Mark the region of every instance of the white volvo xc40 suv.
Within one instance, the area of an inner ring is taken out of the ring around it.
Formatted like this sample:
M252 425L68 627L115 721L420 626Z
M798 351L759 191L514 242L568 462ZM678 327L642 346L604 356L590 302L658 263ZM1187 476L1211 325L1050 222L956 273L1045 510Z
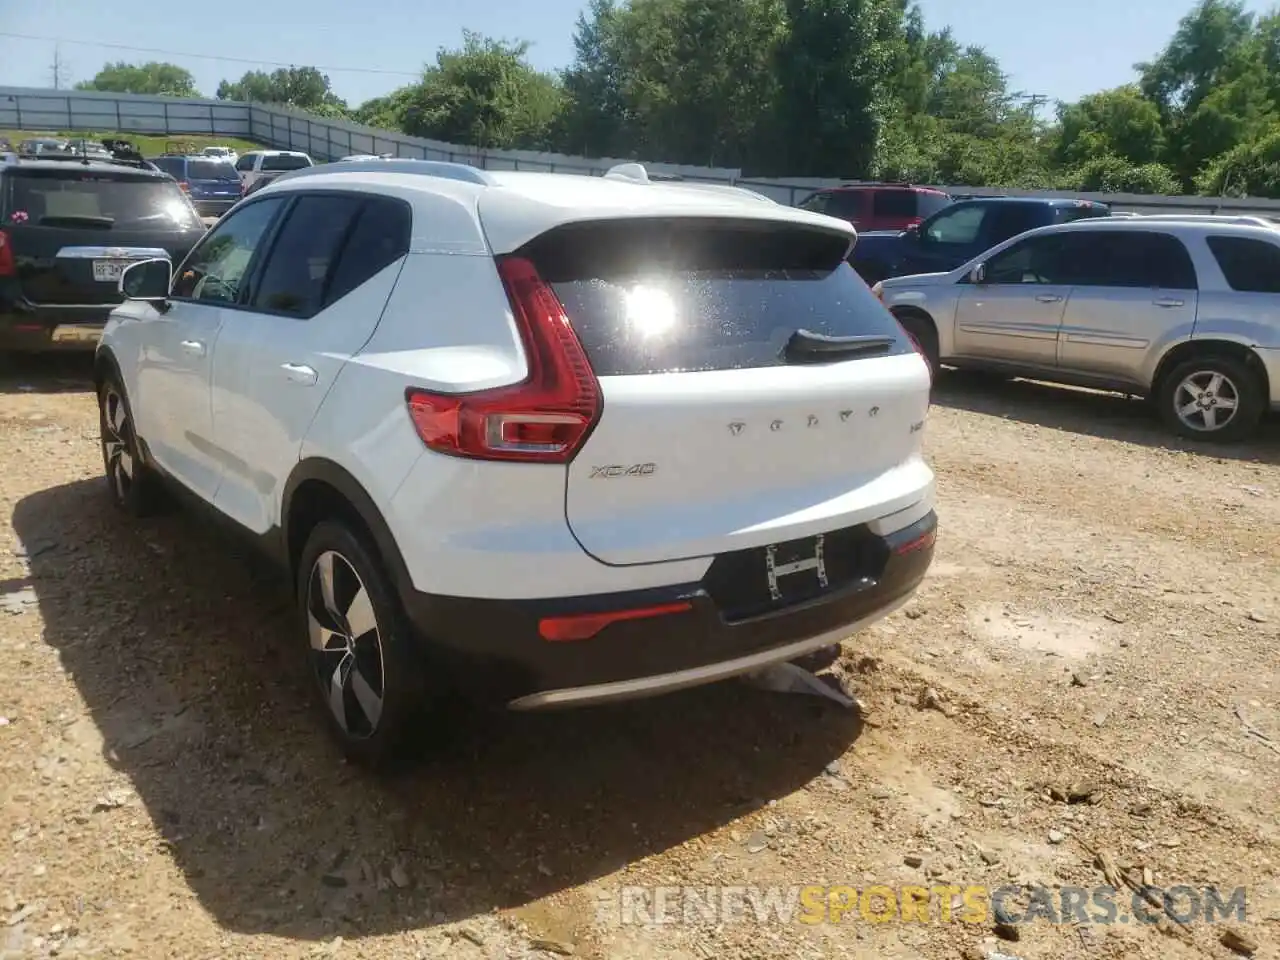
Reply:
M133 265L120 281L127 301L111 315L95 359L104 462L112 496L128 514L146 513L164 485L186 492L253 536L287 570L297 596L299 649L305 649L318 705L349 756L376 765L397 758L423 730L422 712L466 692L518 709L553 708L647 695L735 676L833 644L903 604L924 577L935 545L934 478L920 451L931 386L927 365L909 337L844 260L855 236L848 223L741 194L649 182L634 171L602 177L488 171L420 161L349 161L288 174L236 205L173 272L163 259Z

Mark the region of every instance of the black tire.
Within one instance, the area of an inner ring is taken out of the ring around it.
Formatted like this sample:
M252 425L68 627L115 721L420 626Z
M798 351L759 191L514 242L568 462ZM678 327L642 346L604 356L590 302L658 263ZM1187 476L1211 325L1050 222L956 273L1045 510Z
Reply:
M349 759L375 771L390 772L406 767L431 731L440 731L443 725L428 723L426 715L433 707L441 707L444 699L431 696L425 667L416 647L416 640L375 548L343 522L328 519L313 527L299 560L296 593L309 682L314 701L333 737ZM324 585L325 569L331 570L329 604Z
M110 375L102 384L98 394L100 417L100 442L108 493L116 507L131 517L140 518L158 512L164 501L160 481L141 455L132 412L126 393L115 375Z
M1222 355L1211 355L1184 361L1169 371L1160 382L1157 397L1160 413L1167 426L1180 436L1193 440L1225 443L1242 441L1254 432L1264 411L1263 383L1261 378L1244 360ZM1229 416L1224 420L1221 413L1229 409Z
M940 370L940 349L936 328L931 320L914 313L909 313L898 317L900 324L915 340L929 365L931 376L936 383Z

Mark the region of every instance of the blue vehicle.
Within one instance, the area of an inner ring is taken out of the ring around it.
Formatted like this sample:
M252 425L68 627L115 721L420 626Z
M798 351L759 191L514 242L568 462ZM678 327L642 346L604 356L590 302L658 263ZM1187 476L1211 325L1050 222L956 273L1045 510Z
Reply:
M173 177L188 196L202 217L220 216L227 212L243 195L242 180L232 161L203 156L166 155L156 158L152 161L157 168Z
M1066 199L996 197L960 200L944 208L922 222L905 230L860 233L849 261L869 285L891 277L953 270L1001 242L1031 229L1086 218L1110 216L1110 207L1094 201Z

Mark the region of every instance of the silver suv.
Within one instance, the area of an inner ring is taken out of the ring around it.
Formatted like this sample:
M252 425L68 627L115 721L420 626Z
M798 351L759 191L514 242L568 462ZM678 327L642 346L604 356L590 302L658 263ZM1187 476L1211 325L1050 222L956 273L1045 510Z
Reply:
M1250 435L1266 408L1280 409L1280 230L1230 220L1140 218L1094 219L1040 228L1008 240L952 272L890 278L872 288L920 345L934 370L939 364L1137 394L1153 399L1172 430L1189 438L1235 441Z

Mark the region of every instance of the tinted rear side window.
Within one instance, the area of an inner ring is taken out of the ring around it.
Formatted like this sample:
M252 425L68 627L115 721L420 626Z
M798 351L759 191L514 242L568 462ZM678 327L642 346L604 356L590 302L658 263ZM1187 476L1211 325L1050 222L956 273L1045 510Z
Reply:
M1193 290L1197 288L1194 266L1186 249L1180 240L1170 234L1124 231L1126 232L1107 232L1102 238L1110 285L1134 287L1155 287L1183 290Z
M291 209L275 240L252 299L253 305L263 310L307 318L318 312L324 301L326 282L354 218L363 203L359 198L344 196L300 196Z
M261 171L289 171L312 166L306 157L290 155L265 155L261 167Z
M32 225L126 229L185 230L202 227L201 222L175 182L171 179L139 175L124 171L72 170L13 170L9 178L12 184L8 205L10 216L20 211L26 214L24 221Z
M1267 241L1242 237L1213 236L1206 240L1231 289L1242 292L1280 293L1280 247Z
M783 348L797 328L829 336L883 336L891 339L890 354L904 353L912 349L894 319L845 261L846 237L780 224L691 220L639 220L561 227L529 243L519 254L531 258L559 296L598 376L739 369L780 365Z
M880 190L872 193L873 203L873 215L877 217L910 219L919 216L918 196L913 190Z
M408 252L411 233L411 215L409 207L403 202L387 198L374 198L365 203L345 244L341 256L330 280L325 305L338 300Z

